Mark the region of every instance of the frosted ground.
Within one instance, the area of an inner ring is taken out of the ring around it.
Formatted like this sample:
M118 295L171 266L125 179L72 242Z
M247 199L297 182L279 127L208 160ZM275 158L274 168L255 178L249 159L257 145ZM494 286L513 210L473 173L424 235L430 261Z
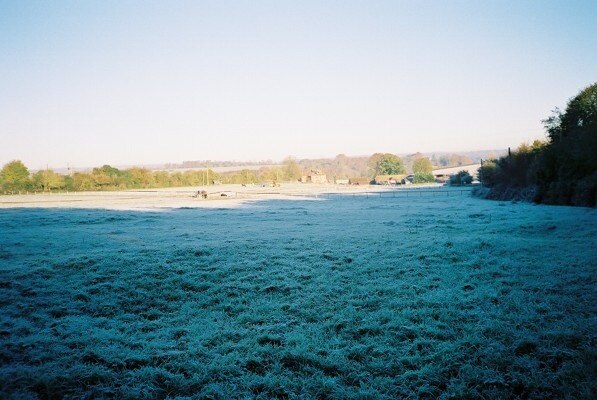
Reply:
M110 211L101 199L65 209L83 201L34 204L37 200L25 198L0 210L0 398L411 398L592 398L596 397L597 211L593 209L547 206L483 200L464 194L423 193L411 197L363 195L270 198L263 194L260 201L175 199L154 202L129 200Z
M214 208L223 207L230 208L253 201L273 199L319 198L325 197L331 193L354 195L372 193L386 193L399 192L388 186L359 186L316 184L285 183L278 187L264 187L260 185L224 185L177 188L149 189L118 191L54 193L31 193L19 195L0 196L0 208L90 208L120 210L153 210L179 208ZM198 191L206 191L209 195L207 199L198 198L194 197ZM423 188L429 190L439 189L440 185L430 184ZM410 188L406 185L403 189Z

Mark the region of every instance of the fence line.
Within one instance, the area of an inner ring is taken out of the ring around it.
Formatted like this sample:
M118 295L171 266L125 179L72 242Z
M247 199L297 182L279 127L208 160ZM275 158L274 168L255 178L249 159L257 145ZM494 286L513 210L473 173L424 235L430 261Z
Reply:
M472 192L472 188L460 189L438 189L420 188L418 189L400 189L384 191L340 192L302 193L285 193L281 191L264 191L248 192L226 191L216 191L208 193L208 199L213 200L217 198L223 200L233 198L249 199L258 198L258 196L275 196L305 198L339 199L344 198L360 198L364 199L387 198L419 198L424 196L439 197L461 196ZM178 197L183 194L198 198L196 190L126 190L112 193L126 194L127 193L150 194L162 197ZM91 197L95 194L100 195L107 192L65 192L61 193L52 193L55 195L66 194L72 196L81 193ZM118 197L117 200L127 200L142 199L142 197ZM75 201L74 199L58 199L44 202L62 202ZM98 199L84 198L76 201L96 200ZM29 194L38 194L33 192L29 192ZM0 202L9 204L13 202Z
M359 192L333 192L311 193L295 193L273 192L252 192L244 193L232 192L236 194L230 197L243 197L250 198L259 195L266 195L291 197L312 198L363 198L367 199L372 198L379 198L420 197L427 196L438 197L445 196L447 197L466 194L470 194L473 189L452 189L438 190L420 189L406 190L401 190L379 192L377 191ZM221 193L231 193L226 191L222 192L213 192L209 195L217 195Z
M361 197L370 198L394 198L403 197L407 198L412 197L421 197L425 196L438 197L444 196L448 197L458 195L469 194L473 191L470 189L453 189L439 190L417 189L412 190L400 190L384 192L366 192L344 193L330 192L332 193L323 193L319 195L323 197L349 196L353 198Z

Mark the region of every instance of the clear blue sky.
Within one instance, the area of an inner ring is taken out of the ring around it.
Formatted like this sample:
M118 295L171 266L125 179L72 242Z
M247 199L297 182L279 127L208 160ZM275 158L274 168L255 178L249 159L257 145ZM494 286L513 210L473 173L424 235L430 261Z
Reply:
M597 81L597 1L421 1L157 1L0 1L0 164L19 158L32 168L52 167L136 164L203 159L252 160L333 156L337 154L364 155L379 151L401 153L504 148L544 136L540 121L584 87Z

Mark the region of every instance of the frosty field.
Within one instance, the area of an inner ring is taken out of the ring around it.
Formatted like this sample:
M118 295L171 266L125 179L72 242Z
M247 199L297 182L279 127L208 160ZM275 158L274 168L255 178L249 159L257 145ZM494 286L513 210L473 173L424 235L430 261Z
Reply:
M424 193L419 196L332 196L328 198L263 199L249 202L217 202L204 209L168 202L170 208L105 210L98 208L43 208L38 204L0 210L0 398L308 398L363 399L472 398L497 399L595 398L597 370L597 210L496 202L461 195L443 196Z

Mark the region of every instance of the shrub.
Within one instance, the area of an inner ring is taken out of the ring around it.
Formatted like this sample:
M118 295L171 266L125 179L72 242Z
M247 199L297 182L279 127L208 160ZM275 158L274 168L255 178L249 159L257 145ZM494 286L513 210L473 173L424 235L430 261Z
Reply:
M478 176L479 180L483 185L483 186L491 188L497 183L498 167L496 160L489 160L484 162L480 168L478 172Z
M435 176L431 173L415 173L413 179L413 183L430 183L435 181Z
M456 174L450 176L450 184L453 185L467 184L471 184L473 179L469 172L465 170L461 170L463 171L460 171Z

